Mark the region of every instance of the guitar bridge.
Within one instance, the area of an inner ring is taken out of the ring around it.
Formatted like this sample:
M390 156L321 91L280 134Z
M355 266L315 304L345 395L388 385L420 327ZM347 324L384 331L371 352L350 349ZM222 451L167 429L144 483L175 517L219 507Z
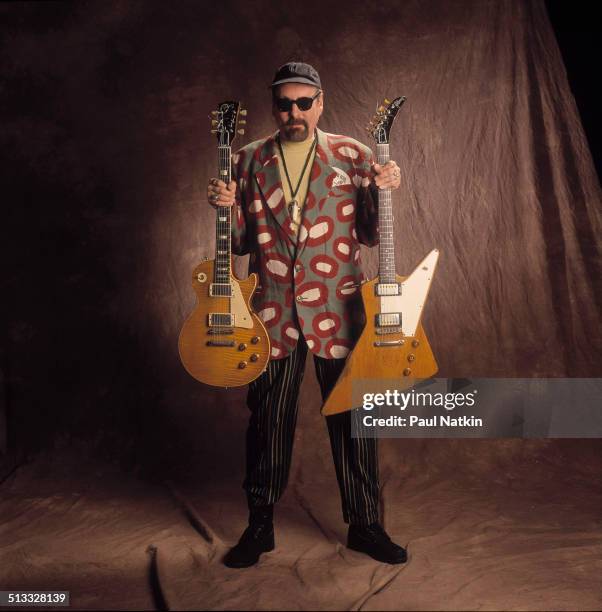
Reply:
M208 313L208 327L216 327L220 326L227 327L235 327L234 318L234 314L230 313Z
M210 297L233 297L232 285L229 283L211 283L209 287L209 293Z
M404 341L405 340L401 339L399 340L377 341L374 342L374 346L377 347L383 347L400 346L404 345Z
M391 327L382 327L384 328L377 327L374 332L378 335L400 333L402 332L402 328L398 326L393 326Z
M375 323L376 327L384 327L401 326L401 313L377 313L375 316Z

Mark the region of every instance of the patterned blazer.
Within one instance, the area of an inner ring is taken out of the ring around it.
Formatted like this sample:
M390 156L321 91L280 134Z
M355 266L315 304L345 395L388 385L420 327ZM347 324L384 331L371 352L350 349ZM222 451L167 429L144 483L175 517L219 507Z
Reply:
M365 322L359 286L363 278L360 265L360 242L371 247L378 242L376 186L361 187L362 178L371 176L370 168L373 158L371 150L354 139L317 130L317 145L298 237L292 228L282 189L275 136L249 144L233 155L233 177L237 184L237 195L232 217L232 249L237 255L250 254L249 272L258 272L260 286L255 294L253 306L265 324L271 339L273 360L286 357L295 347L301 333L312 353L325 358L341 358L346 356L359 336Z

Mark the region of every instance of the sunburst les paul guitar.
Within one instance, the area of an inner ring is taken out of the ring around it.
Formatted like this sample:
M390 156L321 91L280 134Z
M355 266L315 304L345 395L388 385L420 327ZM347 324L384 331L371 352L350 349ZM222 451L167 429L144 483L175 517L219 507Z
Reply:
M237 279L232 272L231 231L231 208L221 207L216 210L216 241L214 260L206 260L195 267L192 273L192 285L197 297L197 305L184 324L179 337L179 352L182 363L191 376L205 384L221 387L233 387L245 385L257 378L265 369L269 359L270 347L268 334L258 315L252 310L251 299L257 284L257 274L250 274L246 280ZM238 102L228 101L220 103L217 110L212 112L212 132L217 135L218 142L219 178L227 183L231 180L231 144L237 133L245 133L237 127L245 122L238 117L247 115Z
M383 392L385 387L400 390L413 386L420 379L429 378L437 372L438 366L420 321L439 255L438 249L431 250L410 276L404 277L397 275L395 269L391 189L379 190L379 266L378 277L361 285L361 292L367 322L359 339L349 357L335 387L327 398L322 409L324 416L346 411L359 406L358 400L361 394ZM387 100L379 107L368 129L376 141L377 161L383 166L389 159L389 136L392 124L405 98L400 96L391 102Z

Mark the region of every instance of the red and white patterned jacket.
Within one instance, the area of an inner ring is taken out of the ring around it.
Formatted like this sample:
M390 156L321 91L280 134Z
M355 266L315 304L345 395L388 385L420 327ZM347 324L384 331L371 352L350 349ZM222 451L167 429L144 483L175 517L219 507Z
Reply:
M259 274L259 287L255 294L253 305L266 326L271 339L273 360L286 357L295 347L301 333L312 353L327 358L341 358L346 356L356 341L364 325L364 315L359 286L363 278L360 265L360 242L371 247L378 242L376 187L361 187L362 178L371 176L372 151L354 139L317 130L317 142L308 191L298 237L292 229L282 187L275 136L249 144L233 155L233 176L237 183L237 195L232 218L232 251L239 255L250 253L249 271Z

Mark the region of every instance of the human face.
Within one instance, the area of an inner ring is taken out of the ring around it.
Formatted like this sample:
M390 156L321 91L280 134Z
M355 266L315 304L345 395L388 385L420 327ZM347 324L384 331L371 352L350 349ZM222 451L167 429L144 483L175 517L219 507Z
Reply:
M273 102L272 111L282 138L289 141L300 142L312 137L323 110L323 92L314 101L310 109L302 112L295 103L290 111L280 112ZM275 96L295 100L302 97L313 97L319 89L315 86L299 83L286 83L276 87Z

